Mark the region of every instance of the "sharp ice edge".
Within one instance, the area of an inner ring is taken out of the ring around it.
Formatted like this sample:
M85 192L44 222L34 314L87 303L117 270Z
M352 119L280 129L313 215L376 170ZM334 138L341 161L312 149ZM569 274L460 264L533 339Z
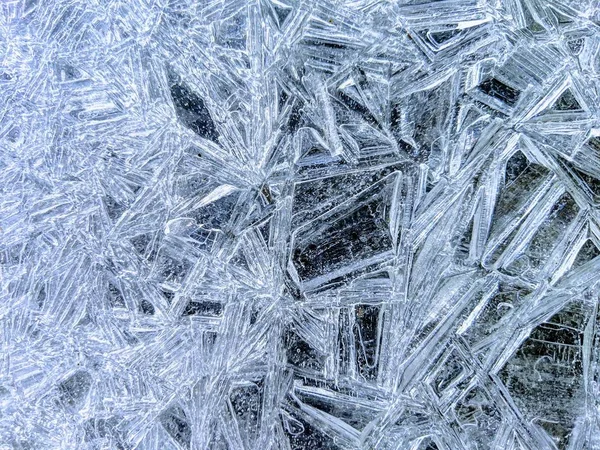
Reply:
M600 449L598 275L600 268L600 64L600 11L595 0L403 0L399 1L259 0L4 0L0 5L0 271L1 282L0 449L15 449L274 450L363 449L400 450L515 449Z

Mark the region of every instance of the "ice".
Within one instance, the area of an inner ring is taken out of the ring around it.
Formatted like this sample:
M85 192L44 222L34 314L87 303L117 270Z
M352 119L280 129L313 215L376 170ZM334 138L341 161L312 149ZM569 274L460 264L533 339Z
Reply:
M283 450L600 450L600 316L598 312L600 257L600 6L593 0L127 0L4 0L0 10L0 449Z

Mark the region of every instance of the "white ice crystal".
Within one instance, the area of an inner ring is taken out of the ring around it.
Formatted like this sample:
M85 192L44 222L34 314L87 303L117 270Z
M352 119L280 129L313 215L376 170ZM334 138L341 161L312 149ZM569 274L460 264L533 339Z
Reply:
M595 0L1 0L0 9L0 449L281 450L505 450L600 450L600 318L598 310L600 257L600 4Z

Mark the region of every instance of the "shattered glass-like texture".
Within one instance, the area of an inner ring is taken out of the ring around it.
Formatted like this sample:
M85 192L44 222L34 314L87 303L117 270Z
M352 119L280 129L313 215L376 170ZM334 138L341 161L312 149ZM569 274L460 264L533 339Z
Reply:
M347 450L600 450L600 3L591 0L1 0L0 9L0 450Z

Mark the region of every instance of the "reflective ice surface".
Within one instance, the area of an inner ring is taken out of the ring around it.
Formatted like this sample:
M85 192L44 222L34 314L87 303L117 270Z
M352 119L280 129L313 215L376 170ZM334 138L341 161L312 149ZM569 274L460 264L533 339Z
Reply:
M600 8L597 0L3 0L0 4L0 449L281 450L493 450L600 449L599 321L600 225Z

